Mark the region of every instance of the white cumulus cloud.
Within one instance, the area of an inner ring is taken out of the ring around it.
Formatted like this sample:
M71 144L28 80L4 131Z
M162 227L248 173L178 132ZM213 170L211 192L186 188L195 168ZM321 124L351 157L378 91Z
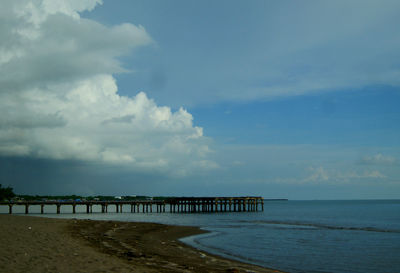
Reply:
M153 41L143 27L127 23L111 27L105 26L95 21L79 17L79 12L93 9L97 4L101 4L101 0L64 1L60 0L14 1L2 1L0 16L0 156L24 156L38 158L82 160L127 165L134 169L166 172L175 175L184 175L196 168L204 169L217 167L215 163L207 159L209 149L201 128L194 126L192 115L182 108L174 112L169 107L159 106L142 92L133 97L120 96L113 74L126 71L116 57L126 54L138 47L150 45Z
M358 170L354 169L346 170L342 170L332 169L328 170L323 167L314 168L310 167L309 169L310 175L300 181L303 183L332 183L336 184L352 182L357 181L369 180L371 179L376 180L388 178L378 170Z
M396 158L392 156L384 155L380 153L379 153L372 156L366 156L361 159L361 163L363 164L378 165L392 165L396 163Z

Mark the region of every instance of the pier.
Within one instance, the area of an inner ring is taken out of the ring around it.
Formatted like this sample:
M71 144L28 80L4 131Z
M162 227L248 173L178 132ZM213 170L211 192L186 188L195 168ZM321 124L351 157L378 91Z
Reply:
M93 213L93 206L101 206L101 213L113 212L118 213L122 213L124 208L129 207L131 209L125 212L136 213L163 213L167 212L172 213L206 213L229 212L255 212L264 210L264 199L261 197L245 196L247 197L171 197L160 200L155 200L103 201L66 201L62 200L52 201L12 201L0 202L0 205L4 205L9 207L9 214L13 214L13 206L25 206L25 214L29 214L29 206L40 206L40 213L44 215L46 206L56 206L56 213L61 214L61 206L70 206L73 214L77 213L76 206L82 206L86 207L86 213Z

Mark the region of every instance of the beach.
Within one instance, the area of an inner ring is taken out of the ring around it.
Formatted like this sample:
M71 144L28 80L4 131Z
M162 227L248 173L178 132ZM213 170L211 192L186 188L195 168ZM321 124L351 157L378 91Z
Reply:
M0 272L280 272L278 271L227 259L198 250L180 242L179 238L185 237L206 232L196 227L177 226L149 223L63 219L58 219L26 216L0 215Z

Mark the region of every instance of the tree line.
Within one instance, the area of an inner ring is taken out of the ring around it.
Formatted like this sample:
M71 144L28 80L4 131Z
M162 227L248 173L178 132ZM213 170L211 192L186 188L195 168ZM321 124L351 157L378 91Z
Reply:
M16 196L14 192L13 193L13 188L9 187L3 187L1 183L0 185L0 201L7 200L9 200L15 197Z
M28 201L32 201L55 200L73 200L78 201L83 200L92 201L96 200L103 201L126 200L126 201L135 200L147 200L151 199L156 200L164 200L172 197L157 196L159 197L141 196L113 196L103 195L91 196L69 195L19 195L15 194L12 187L8 186L9 187L4 187L0 183L0 201L4 201L9 200L16 199Z

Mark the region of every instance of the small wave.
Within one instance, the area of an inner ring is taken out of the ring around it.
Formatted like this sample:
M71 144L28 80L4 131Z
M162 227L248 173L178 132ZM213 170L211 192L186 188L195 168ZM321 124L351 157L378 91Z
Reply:
M258 220L241 220L237 222L243 223L256 224L276 225L280 225L281 227L279 228L285 228L285 227L293 229L293 228L300 229L308 229L312 228L319 229L341 230L360 231L373 232L396 233L400 233L400 230L390 229L384 229L372 227L355 227L337 226L321 224L309 223L305 223L285 221L278 221Z

